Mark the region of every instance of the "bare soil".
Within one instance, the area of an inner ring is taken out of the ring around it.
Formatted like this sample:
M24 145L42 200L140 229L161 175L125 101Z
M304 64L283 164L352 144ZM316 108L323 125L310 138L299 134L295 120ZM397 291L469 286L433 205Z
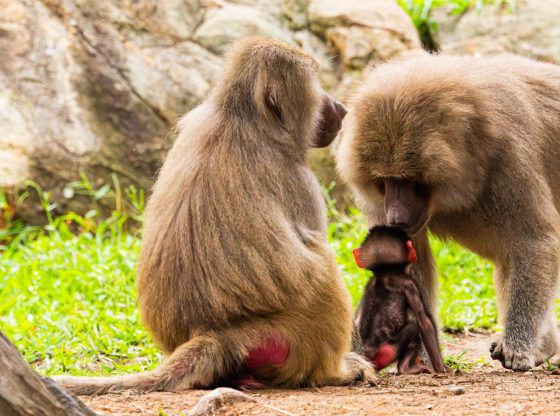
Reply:
M376 386L328 387L313 389L289 390L263 390L246 392L257 401L239 402L222 407L212 414L223 416L230 415L318 415L322 416L333 415L420 415L560 415L560 375L540 369L524 373L515 373L502 369L498 362L492 362L488 350L490 343L496 336L475 334L446 337L446 355L466 352L460 361L474 364L468 372L440 375L399 376L394 374L383 375ZM101 414L128 415L157 415L162 410L166 415L185 415L209 391L196 390L177 393L152 393L143 395L115 394L93 397L82 397L84 402Z

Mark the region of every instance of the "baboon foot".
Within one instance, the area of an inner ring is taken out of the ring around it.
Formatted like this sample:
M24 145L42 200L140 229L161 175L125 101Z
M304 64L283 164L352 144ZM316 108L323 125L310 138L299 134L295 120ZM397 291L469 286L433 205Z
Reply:
M349 376L345 382L339 384L348 385L356 383L366 383L375 384L378 379L374 368L368 360L355 353L351 352L346 354L344 358L346 370L349 372Z
M495 360L499 360L504 368L516 371L528 371L538 365L536 359L534 352L522 351L518 351L507 343L503 337L500 341L492 343L490 349L491 357Z

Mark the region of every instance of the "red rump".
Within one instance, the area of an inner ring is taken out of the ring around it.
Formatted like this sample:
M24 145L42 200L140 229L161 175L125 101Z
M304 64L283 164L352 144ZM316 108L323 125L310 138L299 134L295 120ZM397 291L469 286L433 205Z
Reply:
M289 354L290 350L287 342L277 337L268 337L261 346L251 349L247 357L244 362L244 367L248 370L256 370L265 367L282 367L284 364Z
M364 267L360 260L360 250L359 248L355 248L353 251L354 258L356 263L360 268L364 268Z
M414 248L411 240L409 240L406 242L406 246L408 250L408 261L412 263L416 262L417 258L417 256L416 252Z
M372 363L377 371L378 371L386 367L395 361L396 357L396 347L386 343L381 345L376 353L373 358Z

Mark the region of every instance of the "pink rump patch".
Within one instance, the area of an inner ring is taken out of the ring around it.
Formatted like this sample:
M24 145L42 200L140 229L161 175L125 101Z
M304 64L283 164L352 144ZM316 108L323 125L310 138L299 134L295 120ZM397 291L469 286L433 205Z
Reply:
M381 370L391 364L396 358L396 351L395 347L389 344L382 344L378 350L373 358L372 363L377 371Z
M276 337L268 337L262 345L254 348L250 350L248 355L244 362L244 367L248 370L256 370L265 367L282 367L284 364L290 352L289 346L286 340Z

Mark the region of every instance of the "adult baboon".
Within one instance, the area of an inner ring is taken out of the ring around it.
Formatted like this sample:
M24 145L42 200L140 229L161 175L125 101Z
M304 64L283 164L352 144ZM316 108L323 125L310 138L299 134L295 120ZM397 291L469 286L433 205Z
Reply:
M416 237L412 240L419 256L413 272L433 307L436 282L433 259L427 237L428 230L443 238L451 238L482 256L495 262L495 282L500 315L506 331L492 350L492 357L500 360L504 367L522 371L534 367L560 350L558 332L553 312L553 302L559 274L560 202L560 67L511 56L480 59L475 57L421 56L402 62L395 62L375 68L357 91L345 133L337 156L339 171L346 182L351 185L370 225L386 223L400 226Z
M271 386L294 387L305 385L346 384L372 375L373 369L363 358L349 352L352 328L352 313L349 295L339 275L335 258L326 240L326 212L318 182L306 165L306 154L312 146L327 146L337 134L346 111L342 105L322 91L316 77L317 61L300 51L277 41L251 38L237 43L228 57L224 75L207 100L180 120L178 137L161 170L148 205L138 273L139 302L144 322L158 344L169 357L154 371L131 376L105 378L67 377L59 379L68 389L81 395L126 389L145 390L173 390L222 384L249 386Z

